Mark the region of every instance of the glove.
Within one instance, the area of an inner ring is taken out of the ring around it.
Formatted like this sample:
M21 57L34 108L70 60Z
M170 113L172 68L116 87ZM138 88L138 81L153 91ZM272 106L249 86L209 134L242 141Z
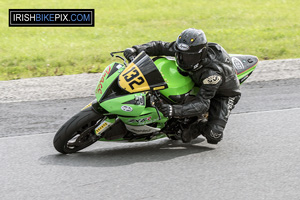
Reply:
M129 48L125 49L124 53L123 53L125 57L128 61L132 61L137 54L137 50L133 48Z
M157 103L156 104L157 108L160 110L165 117L169 117L169 118L173 117L174 112L172 111L174 110L172 105L168 104L164 104L161 102Z

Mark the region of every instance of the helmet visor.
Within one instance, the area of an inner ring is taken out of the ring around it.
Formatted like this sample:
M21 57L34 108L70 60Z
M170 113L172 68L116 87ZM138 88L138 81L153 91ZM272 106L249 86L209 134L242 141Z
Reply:
M197 53L198 54L190 54L178 52L176 52L175 55L177 63L183 70L189 70L193 69L194 65L196 65L201 59L201 54Z

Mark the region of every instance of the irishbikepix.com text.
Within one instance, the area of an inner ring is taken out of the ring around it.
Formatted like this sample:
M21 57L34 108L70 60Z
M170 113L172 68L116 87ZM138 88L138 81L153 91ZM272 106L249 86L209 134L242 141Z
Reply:
M9 26L94 26L94 9L9 9Z

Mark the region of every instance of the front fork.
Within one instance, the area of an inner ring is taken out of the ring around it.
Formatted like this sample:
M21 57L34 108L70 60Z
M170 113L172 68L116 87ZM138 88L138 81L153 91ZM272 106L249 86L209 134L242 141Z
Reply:
M112 126L116 121L116 118L112 118L104 117L103 119L98 121L96 125L94 131L96 136L101 137L102 133ZM81 110L87 109L87 108L91 107L94 111L95 112L102 116L105 112L105 111L99 104L97 100L98 99L95 99L87 105L82 109Z

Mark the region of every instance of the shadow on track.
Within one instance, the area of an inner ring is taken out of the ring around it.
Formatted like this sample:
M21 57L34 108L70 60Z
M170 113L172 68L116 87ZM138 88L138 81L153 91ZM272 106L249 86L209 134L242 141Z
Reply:
M198 145L205 140L202 138L198 138L190 144L184 144L180 141L172 141L167 139L156 142L138 143L132 143L121 146L106 148L95 149L90 151L80 152L73 154L66 155L58 154L45 156L40 158L39 160L42 165L53 165L85 167L104 167L121 166L128 165L136 163L145 162L157 162L164 161L187 155L200 153L216 149L204 146Z

